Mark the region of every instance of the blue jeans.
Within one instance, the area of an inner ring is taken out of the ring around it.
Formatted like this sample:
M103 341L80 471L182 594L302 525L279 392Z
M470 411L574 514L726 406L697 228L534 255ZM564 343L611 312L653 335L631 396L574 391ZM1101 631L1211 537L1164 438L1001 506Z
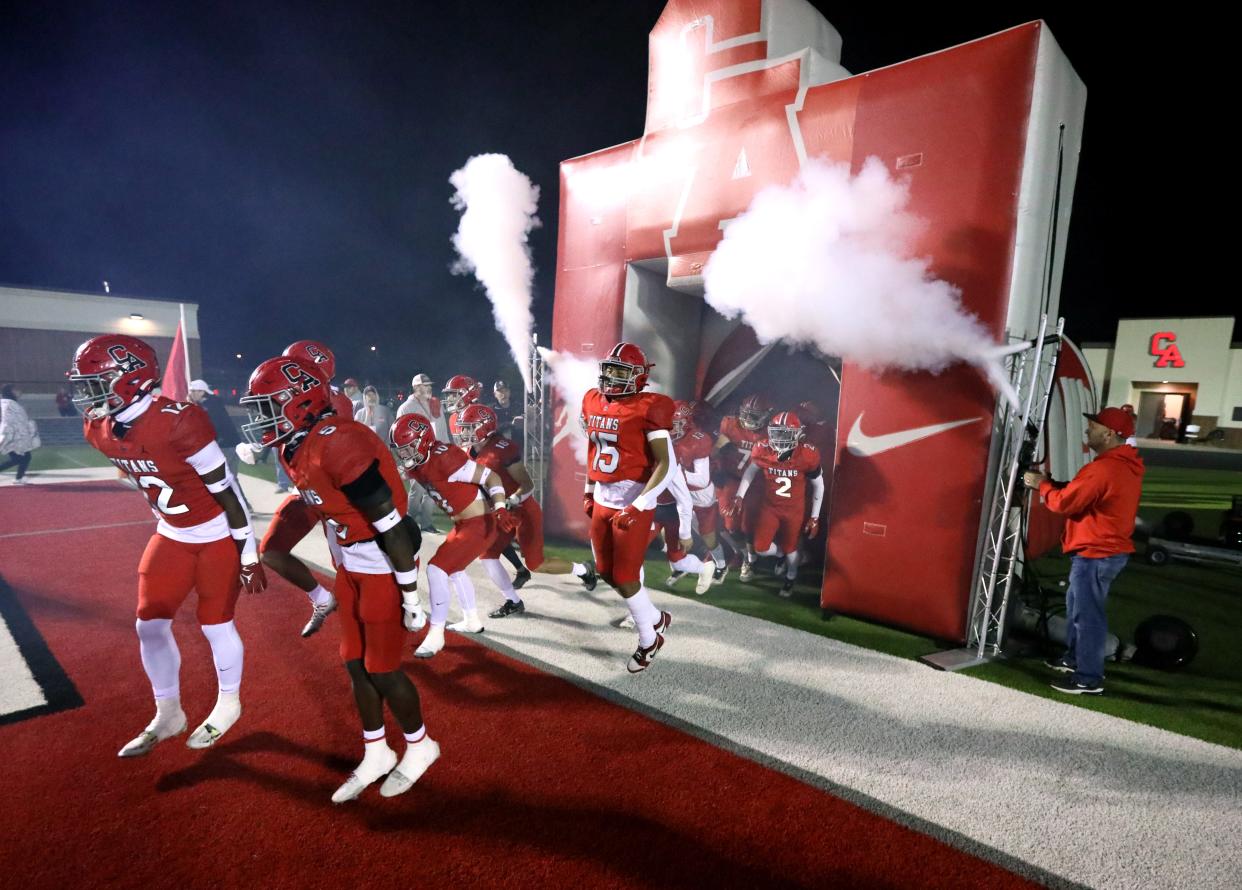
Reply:
M288 488L292 487L293 483L285 471L278 456L275 462L276 483L278 487Z
M1110 586L1128 562L1128 553L1100 558L1073 556L1066 597L1067 639L1066 663L1075 666L1073 680L1079 683L1091 685L1102 683L1103 678L1104 650L1108 633L1106 607L1107 597Z

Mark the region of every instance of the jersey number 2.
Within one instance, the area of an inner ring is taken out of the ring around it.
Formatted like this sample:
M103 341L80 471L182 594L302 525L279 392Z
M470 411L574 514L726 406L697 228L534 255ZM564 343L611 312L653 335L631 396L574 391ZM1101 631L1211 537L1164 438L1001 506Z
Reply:
M792 496L791 495L792 479L788 477L779 477L775 480L776 484L775 495L788 498Z
M619 438L616 434L594 431L590 434L595 447L595 455L593 463L593 469L599 472L607 474L614 472L618 467L620 460L620 454L615 445Z
M170 502L174 492L173 488L157 477L151 476L140 476L137 481L144 488L158 488L159 492L156 502L158 509L166 515L175 515L188 512L189 506L183 505L170 506Z

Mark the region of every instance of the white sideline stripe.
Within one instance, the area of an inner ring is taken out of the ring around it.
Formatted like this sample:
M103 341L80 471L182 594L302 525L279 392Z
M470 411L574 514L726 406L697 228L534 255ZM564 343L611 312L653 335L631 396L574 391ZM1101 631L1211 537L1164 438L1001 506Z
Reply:
M142 525L154 525L156 520L152 519L82 526L75 527L43 530L24 532L0 534L0 539L6 539L87 531L101 529Z
M0 716L33 708L48 703L41 688L36 681L4 619L0 615L0 677L3 681L0 685Z

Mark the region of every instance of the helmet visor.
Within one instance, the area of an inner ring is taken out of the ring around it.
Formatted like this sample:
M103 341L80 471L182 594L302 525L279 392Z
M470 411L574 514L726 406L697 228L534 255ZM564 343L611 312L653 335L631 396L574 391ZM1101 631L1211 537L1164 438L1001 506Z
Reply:
M801 432L800 428L785 426L768 426L768 445L779 454L790 451L797 445Z
M102 417L118 412L123 406L123 401L113 393L113 385L120 376L120 372L112 371L94 375L71 375L70 380L73 389L72 402L82 413L94 417Z

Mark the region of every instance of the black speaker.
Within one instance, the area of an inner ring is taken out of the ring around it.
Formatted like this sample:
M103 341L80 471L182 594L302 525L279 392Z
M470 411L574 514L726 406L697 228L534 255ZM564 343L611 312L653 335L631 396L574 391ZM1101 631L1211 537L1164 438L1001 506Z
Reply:
M1164 615L1153 615L1141 622L1135 631L1134 642L1136 650L1132 660L1136 663L1163 670L1178 670L1189 664L1197 654L1199 647L1197 634L1187 622L1174 616Z

